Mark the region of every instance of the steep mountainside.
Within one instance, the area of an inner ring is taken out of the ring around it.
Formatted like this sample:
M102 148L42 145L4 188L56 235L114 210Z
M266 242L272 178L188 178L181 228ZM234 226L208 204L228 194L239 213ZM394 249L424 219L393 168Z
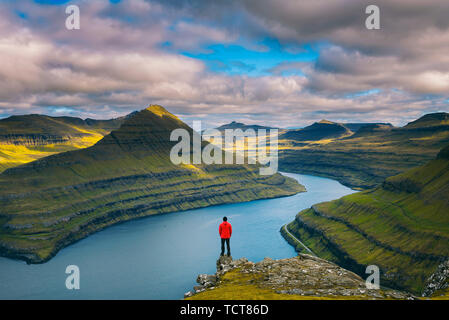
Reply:
M125 118L106 120L83 119L71 117L54 117L32 114L34 115L13 116L0 120L0 171L47 156L61 152L88 147L94 144L111 131L118 128Z
M426 280L449 255L449 145L439 153L437 158L424 165L387 179L377 188L353 194L331 202L321 203L299 213L294 221L288 225L288 230L319 256L332 261L359 274L363 273L367 265L373 264L380 267L382 283L387 286L408 290L421 294Z
M448 126L449 124L449 114L444 112L439 112L441 113L436 113L424 115L424 116L412 122L408 123L404 128L411 129L426 128L431 127L435 127Z
M360 189L368 189L380 184L387 177L398 174L412 168L423 164L435 157L440 149L449 143L449 125L447 121L448 113L438 113L424 116L411 124L401 128L393 128L387 125L375 125L363 127L351 136L324 142L304 143L302 138L288 137L286 133L280 143L279 166L280 170L284 171L318 175L335 179L348 186Z
M169 158L171 147L177 143L169 140L172 129L183 128L193 133L192 129L160 106L151 106L127 118L119 129L113 131L93 146L88 148L56 154L27 164L6 170L0 176L0 255L19 258L34 263L44 262L56 254L61 248L92 233L115 223L159 213L163 213L220 204L291 195L304 190L296 181L278 174L260 177L258 165L174 165Z

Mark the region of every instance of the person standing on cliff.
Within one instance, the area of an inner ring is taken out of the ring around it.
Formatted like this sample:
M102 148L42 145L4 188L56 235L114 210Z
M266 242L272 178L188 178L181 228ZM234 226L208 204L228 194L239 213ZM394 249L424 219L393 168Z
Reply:
M221 256L225 255L224 254L225 248L225 244L226 242L227 250L227 256L230 256L230 238L232 234L232 228L231 224L227 221L227 217L223 217L223 222L220 224L219 229L219 234L221 238Z

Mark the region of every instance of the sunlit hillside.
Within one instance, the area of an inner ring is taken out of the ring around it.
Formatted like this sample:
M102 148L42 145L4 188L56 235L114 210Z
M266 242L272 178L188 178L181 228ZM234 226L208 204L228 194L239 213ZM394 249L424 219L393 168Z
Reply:
M428 278L449 255L449 201L447 196L449 192L449 146L441 151L435 159L424 165L387 179L377 188L349 195L337 200L317 204L299 213L294 221L288 225L288 230L321 257L333 261L360 274L364 273L367 265L377 265L381 270L381 280L386 285L421 293Z
M112 130L118 128L122 122L122 118L110 120L97 120L89 119L83 120L79 118L67 117L53 117L41 115L26 115L22 116L12 116L8 118L0 120L0 172L12 167L27 163L41 158L62 152L85 148L93 145L101 139Z

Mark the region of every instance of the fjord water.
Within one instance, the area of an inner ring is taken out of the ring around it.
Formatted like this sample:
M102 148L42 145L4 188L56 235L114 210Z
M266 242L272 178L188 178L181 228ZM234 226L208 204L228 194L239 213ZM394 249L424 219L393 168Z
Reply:
M333 180L312 176L283 173L296 179L307 188L307 192L288 197L223 205L153 216L116 225L88 237L60 251L55 257L45 264L28 265L24 262L0 257L0 299L182 299L184 293L190 290L195 284L196 276L201 273L215 273L215 263L220 251L220 242L218 234L218 226L223 216L227 216L233 227L233 234L231 240L231 249L233 258L245 257L252 261L258 261L266 257L276 259L292 257L297 253L282 237L279 231L280 227L293 219L298 212L316 203L336 199L354 191ZM68 265L77 265L80 270L80 290L68 290L65 285L66 276L65 271Z

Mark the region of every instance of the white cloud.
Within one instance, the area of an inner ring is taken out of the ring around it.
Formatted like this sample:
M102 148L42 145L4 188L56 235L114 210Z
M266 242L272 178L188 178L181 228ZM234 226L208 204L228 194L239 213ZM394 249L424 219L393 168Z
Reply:
M391 121L398 124L427 112L448 110L449 74L449 26L440 14L416 1L402 3L406 12L396 18L406 26L392 26L388 7L395 13L399 7L386 3L381 12L387 11L382 33L368 33L357 25L363 17L352 13L361 5L342 0L329 5L327 1L289 1L275 2L264 0L241 4L223 2L215 5L213 12L206 8L185 5L178 8L159 3L136 0L112 6L106 0L83 3L81 31L74 32L64 29L64 14L59 7L46 6L45 10L39 5L27 2L2 4L0 14L0 109L3 114L49 111L46 107L69 107L78 111L79 115L102 118L120 115L139 109L150 103L159 103L188 118L208 116L214 122L226 122L242 116L250 122L261 122L282 127L303 125L319 119L363 121ZM201 61L178 54L173 50L203 50L203 43L231 43L245 37L247 47L261 47L257 40L264 36L277 37L283 43L297 45L310 41L328 40L333 44L323 48L316 63L284 63L272 69L272 75L255 77L212 73ZM12 13L17 9L36 14L23 22ZM348 94L373 89L381 89L377 94L348 97ZM306 76L281 76L282 71L301 70ZM237 7L243 10L227 21L226 14ZM161 43L170 43L170 51L161 47ZM419 29L412 32L409 28L414 22ZM199 19L188 19L192 13ZM38 24L43 18L47 23Z

